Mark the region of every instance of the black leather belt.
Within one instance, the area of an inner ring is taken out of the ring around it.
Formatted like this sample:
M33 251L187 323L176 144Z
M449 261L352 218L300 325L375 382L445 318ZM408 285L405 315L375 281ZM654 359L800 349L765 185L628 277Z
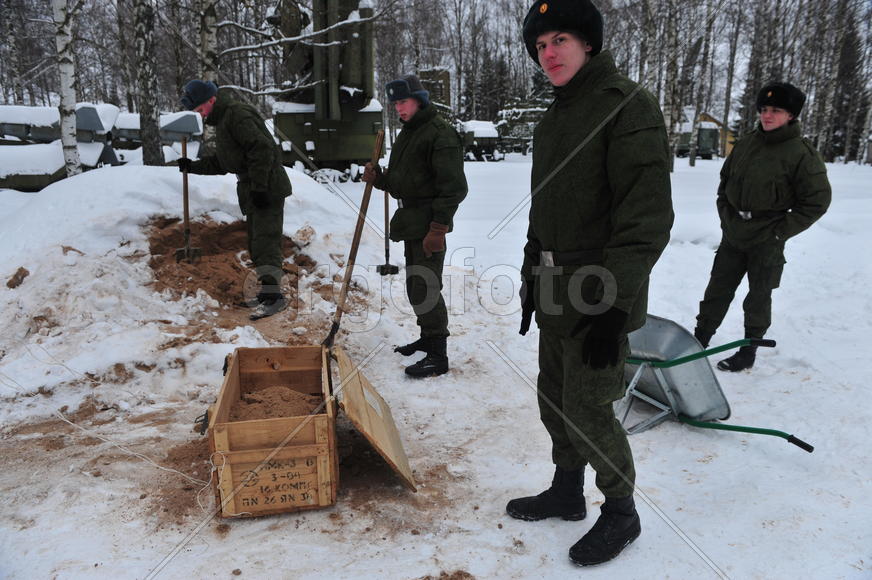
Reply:
M398 199L398 208L414 208L423 207L431 205L435 197L431 197L429 198L410 198Z
M544 251L540 251L540 266L551 267L585 265L601 263L603 258L603 251L599 249L587 250L566 252Z

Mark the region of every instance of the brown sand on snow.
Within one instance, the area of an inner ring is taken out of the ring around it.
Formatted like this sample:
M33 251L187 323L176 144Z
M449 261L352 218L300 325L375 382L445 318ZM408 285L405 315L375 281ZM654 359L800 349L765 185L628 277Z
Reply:
M244 252L242 259L248 261L246 224L241 221L225 224L208 221L192 223L190 246L201 250L201 256L195 263L177 262L175 258L176 250L184 247L184 225L178 218L154 217L149 225L150 265L155 274L154 288L159 291L170 289L175 295L194 294L197 289L202 289L224 306L237 306L245 297L253 298L257 291L257 280L253 270L240 263L240 254ZM297 280L301 270L313 271L317 265L310 257L299 253L297 243L285 236L283 240L283 254L286 260L292 258L294 263L285 263L284 268L286 274L283 284L286 294L293 299L296 294Z
M241 399L231 408L230 421L236 421L255 420L309 415L321 405L324 397L303 394L283 386L273 386L250 393L243 394Z

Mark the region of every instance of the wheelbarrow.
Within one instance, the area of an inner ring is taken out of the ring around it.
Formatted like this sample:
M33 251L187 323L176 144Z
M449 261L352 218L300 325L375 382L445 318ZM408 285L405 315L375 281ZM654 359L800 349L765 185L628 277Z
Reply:
M670 418L701 428L735 431L781 437L811 453L814 447L790 434L775 430L713 422L730 418L730 406L707 360L709 356L744 346L775 347L775 340L751 339L737 340L721 346L704 349L691 332L673 321L648 314L644 327L629 334L630 356L625 363L625 378L629 384L625 397L615 403L615 412L628 434L634 434L650 428ZM637 400L641 400L655 408L655 412L632 425L628 425L630 412Z

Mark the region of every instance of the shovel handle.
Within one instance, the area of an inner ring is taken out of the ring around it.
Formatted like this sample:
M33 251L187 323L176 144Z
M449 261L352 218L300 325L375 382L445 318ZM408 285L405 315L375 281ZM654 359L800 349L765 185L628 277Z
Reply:
M186 235L189 235L189 210L188 179L188 171L186 170L182 172L183 176L183 195L184 217L184 224ZM182 157L187 158L187 141L186 137L182 137L181 144ZM189 243L186 239L186 250L189 246Z
M373 183L367 183L359 210L351 247L344 277L330 333L323 343L328 347L332 345L333 339L338 331L341 318L345 306L350 280L352 275L360 240L373 187ZM373 150L371 160L373 165L377 164L380 157L384 141L384 130L379 130Z

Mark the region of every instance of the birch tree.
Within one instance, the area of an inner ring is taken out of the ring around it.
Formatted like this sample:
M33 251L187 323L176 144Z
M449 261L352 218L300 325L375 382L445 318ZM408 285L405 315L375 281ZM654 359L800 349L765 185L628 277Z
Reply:
M153 59L155 50L153 37L155 13L150 0L134 0L135 16L135 43L139 91L138 95L140 124L140 134L143 145L143 164L148 165L160 165L164 164L159 132L159 112L157 104L158 91Z
M78 152L76 133L76 106L77 100L75 84L75 69L73 47L72 24L75 14L81 7L84 0L77 0L73 6L68 5L67 0L52 0L53 16L60 82L60 104L59 108L60 118L61 138L65 168L68 178L82 172L81 164Z
M697 84L697 90L694 109L694 116L692 120L691 137L689 156L689 163L691 167L695 166L698 144L699 123L700 116L704 111L708 93L710 86L707 80L707 75L710 57L710 47L713 28L714 16L713 8L710 0L706 0L705 23L705 28L702 59Z

